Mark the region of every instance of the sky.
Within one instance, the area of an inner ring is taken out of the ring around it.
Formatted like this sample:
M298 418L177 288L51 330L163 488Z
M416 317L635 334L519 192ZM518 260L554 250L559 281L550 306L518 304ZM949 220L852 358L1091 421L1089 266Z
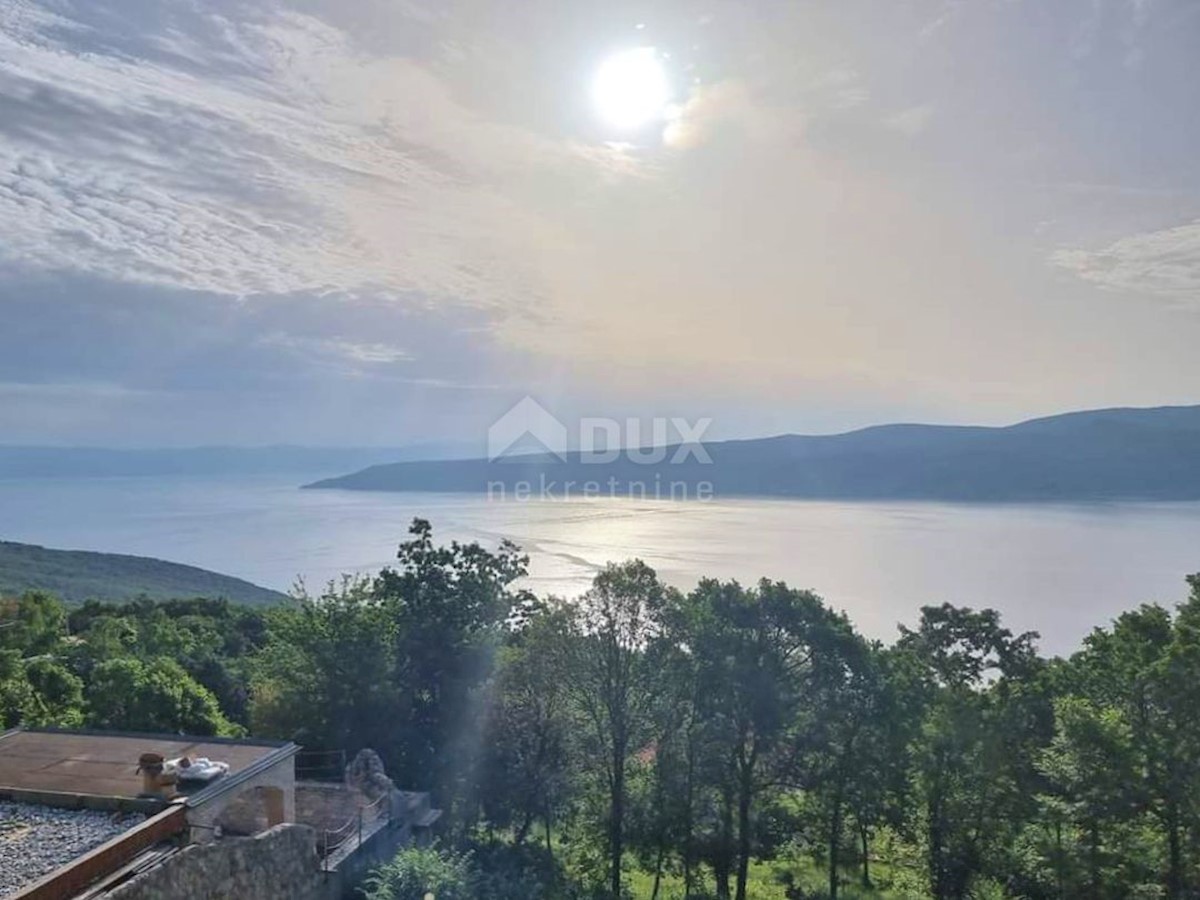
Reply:
M1200 3L1195 0L605 0L291 0L0 0L0 443L159 446L238 444L390 445L435 440L482 442L487 426L527 394L566 420L579 416L712 418L708 438L838 430L886 421L1004 423L1075 408L1200 403ZM652 47L673 95L662 116L632 131L604 120L592 99L594 74L615 52Z

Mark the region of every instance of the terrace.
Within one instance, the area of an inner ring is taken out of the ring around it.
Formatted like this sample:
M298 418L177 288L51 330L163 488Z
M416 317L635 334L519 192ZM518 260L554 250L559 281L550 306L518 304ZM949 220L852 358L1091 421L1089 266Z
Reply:
M0 896L36 900L76 896L88 886L111 879L147 858L186 843L203 843L244 823L247 809L254 824L249 833L294 820L295 802L293 759L299 748L289 743L141 734L17 729L0 735ZM138 768L139 756L153 753L166 759L207 757L228 763L228 771L210 782L166 787L150 793Z

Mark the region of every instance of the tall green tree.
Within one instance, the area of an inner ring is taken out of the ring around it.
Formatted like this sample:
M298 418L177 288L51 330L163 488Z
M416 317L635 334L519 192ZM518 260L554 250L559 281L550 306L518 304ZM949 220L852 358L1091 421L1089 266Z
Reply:
M256 733L295 740L311 750L343 750L352 755L367 746L376 749L394 766L396 755L387 753L396 737L397 696L394 684L394 617L374 593L368 579L347 578L315 597L301 591L292 605L274 610L269 615L269 638L254 664L250 722Z
M28 591L15 598L0 598L0 649L18 650L23 656L35 656L58 651L67 633L67 617L65 607L56 597L43 591Z
M1134 739L1130 723L1119 708L1100 706L1080 696L1063 696L1055 703L1056 735L1040 755L1037 762L1049 782L1042 800L1047 824L1053 835L1050 863L1053 874L1054 892L1058 898L1075 897L1104 900L1126 895L1131 887L1109 863L1105 849L1114 828L1134 818L1142 802L1143 786L1133 749Z
M468 827L479 798L471 789L482 756L488 697L495 660L515 612L525 608L530 595L511 586L526 573L528 559L506 540L493 553L476 543L435 544L430 522L416 518L409 530L411 538L399 545L396 566L383 569L372 583L372 594L394 623L392 687L398 698L394 719L398 776L407 783L431 784L456 827Z
M1137 777L1129 784L1137 790L1139 807L1160 837L1164 848L1161 882L1168 898L1183 898L1200 890L1200 881L1188 853L1200 831L1200 811L1196 799L1200 790L1200 624L1200 579L1189 578L1191 595L1174 616L1161 606L1148 605L1121 615L1109 629L1097 629L1086 639L1084 649L1071 659L1071 688L1082 703L1064 707L1059 728L1065 742L1082 730L1077 710L1090 709L1105 729L1094 727L1069 743L1076 759L1099 752L1113 771L1133 771ZM1085 809L1091 806L1085 785L1066 795ZM1128 744L1109 739L1115 732L1129 734ZM1103 817L1095 816L1092 827L1104 828ZM1128 790L1117 796L1128 802ZM1070 788L1069 778L1059 781ZM1120 821L1109 814L1109 822Z
M1036 770L1034 748L1050 738L1051 721L1048 709L1041 725L1030 735L1023 685L1038 669L1033 633L1014 635L1000 624L999 614L992 610L976 611L947 605L923 608L918 629L903 629L899 647L924 669L926 696L924 720L916 758L916 779L924 800L924 824L930 894L937 900L965 900L977 880L991 874L992 863L1033 808L1036 787L1029 779ZM1018 721L1021 731L1012 731Z
M610 565L596 576L590 589L573 609L572 632L564 646L563 677L582 720L587 738L583 745L591 768L602 773L607 795L607 817L609 888L612 898L620 898L625 839L628 764L632 753L645 747L653 734L653 716L662 682L650 651L661 635L666 592L653 569L638 559L621 565Z
M792 589L782 583L764 580L750 591L735 583L701 582L694 594L694 601L703 611L698 614L694 648L702 668L708 715L724 748L728 782L722 791L726 811L721 819L723 833L736 832L734 886L736 900L746 899L749 868L754 848L754 803L763 790L799 780L797 772L811 749L808 731L818 718L822 681L841 668L838 645L849 633L846 621L828 611L814 593ZM716 871L718 896L729 897L728 871L719 863ZM717 843L728 847L727 839Z
M850 748L853 758L848 764L850 775L847 801L857 832L861 887L867 891L873 887L870 868L872 835L882 828L902 830L912 802L910 776L912 765L912 746L919 733L921 722L920 691L915 687L920 677L907 656L873 642L868 649L865 669L857 673L856 712L862 715L862 723Z
M528 597L510 586L525 573L525 558L508 542L492 553L476 543L436 545L429 522L416 518L410 529L411 538L399 545L396 566L383 569L374 579L347 578L315 597L302 593L291 606L272 612L267 619L268 637L254 664L251 718L257 732L295 739L313 748L354 752L366 746L378 750L396 782L430 788L455 827L465 828L473 821L477 767L482 755L492 673L514 611L524 607Z
M167 658L157 658L146 661L131 657L107 660L96 667L85 690L88 726L109 730L124 730L206 735L236 736L243 731L222 714L213 694L193 680L179 664Z
M570 628L570 612L558 604L542 606L526 615L524 622L511 635L499 657L488 721L486 761L480 787L484 797L484 811L491 823L514 827L514 841L519 845L525 841L536 818L541 817L544 826L547 852L552 853L551 825L563 803L568 789L571 750L571 718L559 652Z
M69 728L82 726L84 720L83 681L58 660L43 656L26 661L24 675L30 689L28 704L22 717L24 724L37 727L54 727Z
M864 640L845 626L828 634L822 645L821 665L814 683L814 704L810 723L803 737L802 783L827 819L823 824L827 844L828 894L834 900L839 896L847 819L853 815L858 840L863 887L870 889L869 851L870 829L886 821L905 791L909 743L913 738L915 721L890 657L881 648Z
M83 721L82 681L70 668L65 659L69 645L67 641L67 616L65 608L56 597L41 591L29 591L16 598L0 598L0 722L5 726L21 725L36 727L78 727Z

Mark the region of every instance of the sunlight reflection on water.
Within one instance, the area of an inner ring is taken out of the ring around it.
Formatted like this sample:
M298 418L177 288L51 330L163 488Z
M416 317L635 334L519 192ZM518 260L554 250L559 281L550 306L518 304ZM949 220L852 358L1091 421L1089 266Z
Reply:
M911 622L920 604L946 602L999 608L1011 628L1039 630L1047 652L1069 652L1082 636L1123 609L1151 600L1172 603L1183 597L1183 575L1200 568L1200 504L962 505L907 503L837 503L738 499L699 503L605 500L494 502L466 494L400 494L296 490L300 477L247 479L113 479L0 481L0 537L60 547L147 555L205 567L284 590L300 575L312 588L344 571L373 571L389 563L413 515L430 518L440 539L478 540L490 546L509 536L531 555L530 587L538 592L577 596L606 561L641 556L672 584L687 588L704 574L750 582L764 575L818 591L872 637L891 638L897 621Z

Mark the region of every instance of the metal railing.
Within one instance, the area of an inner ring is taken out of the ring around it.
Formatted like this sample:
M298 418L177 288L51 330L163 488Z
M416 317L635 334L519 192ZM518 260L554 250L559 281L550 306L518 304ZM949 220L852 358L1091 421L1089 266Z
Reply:
M364 827L369 826L380 820L390 820L391 808L391 793L385 793L375 800L359 807L358 811L337 828L322 830L319 846L322 861L326 860L350 841L355 841L355 848L362 845Z

